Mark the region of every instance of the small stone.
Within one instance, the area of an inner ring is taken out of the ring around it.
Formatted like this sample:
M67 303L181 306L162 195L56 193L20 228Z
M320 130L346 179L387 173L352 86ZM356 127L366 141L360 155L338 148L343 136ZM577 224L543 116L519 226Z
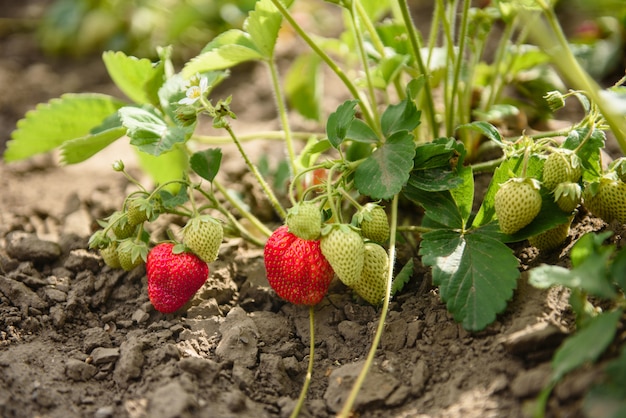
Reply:
M49 306L45 301L23 283L8 278L4 276L0 276L0 293L4 295L9 300L11 304L24 310L29 308L44 309Z
M47 298L54 302L59 303L63 302L67 300L67 293L52 287L48 287L43 290Z
M141 309L137 309L132 315L132 319L135 323L140 324L146 322L149 318L149 314Z
M21 231L14 231L6 235L6 250L8 255L21 261L31 261L35 263L48 263L57 260L62 254L61 248L57 243L39 239L37 235Z
M84 249L76 249L71 251L64 264L64 267L71 271L76 272L87 270L91 271L95 273L100 270L100 262L101 258L97 255Z
M115 415L115 410L113 406L105 406L97 409L94 415L94 418L111 418Z
M550 364L546 363L536 368L525 370L518 374L511 383L510 388L513 395L518 398L525 398L537 395L546 385L549 381L551 370Z
M110 363L115 361L119 358L120 352L118 348L113 348L97 347L92 350L91 355L93 360L93 364L97 364L97 365L106 363Z
M75 381L86 381L93 377L97 373L98 369L92 365L76 359L68 359L66 363L66 375L71 379Z

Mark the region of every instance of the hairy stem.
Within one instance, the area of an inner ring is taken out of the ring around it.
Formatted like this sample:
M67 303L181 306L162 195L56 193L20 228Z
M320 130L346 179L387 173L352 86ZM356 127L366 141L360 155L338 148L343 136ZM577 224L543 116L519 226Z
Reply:
M391 207L391 224L389 250L388 254L389 260L389 268L386 286L386 292L378 324L374 338L364 365L352 388L350 393L342 409L337 416L339 418L347 418L351 416L351 411L357 396L373 363L374 358L383 333L385 322L389 308L393 276L393 267L395 262L396 240L398 213L398 195L395 195Z

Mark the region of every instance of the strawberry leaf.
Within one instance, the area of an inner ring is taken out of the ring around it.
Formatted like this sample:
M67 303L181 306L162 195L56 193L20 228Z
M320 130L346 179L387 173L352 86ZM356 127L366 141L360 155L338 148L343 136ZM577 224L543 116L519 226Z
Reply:
M182 148L176 147L170 151L157 156L141 152L137 153L141 167L145 172L151 176L155 183L160 184L181 179L188 168L188 159L187 155ZM166 187L170 190L177 191L181 185L177 183Z
M157 105L158 101L156 92L164 80L164 63L162 60L158 65L154 65L149 59L139 59L135 57L128 56L122 52L107 51L103 53L103 60L109 75L116 85L129 99L138 104L142 104L151 103Z
M141 108L128 106L119 110L120 117L123 125L128 129L128 136L131 138L130 143L136 146L139 150L151 155L158 156L165 152L170 151L176 143L180 143L185 142L188 138L189 134L187 130L181 127L168 125L164 119L157 114Z
M584 179L590 181L596 180L603 172L601 164L600 151L604 148L606 137L604 132L598 129L593 130L590 135L588 127L582 127L573 130L569 133L563 145L563 148L574 150L577 149L576 153L580 159L584 169L583 174Z
M391 291L392 296L401 291L408 282L409 282L413 275L414 269L414 259L410 258L397 275L393 281Z
M326 133L331 144L334 148L338 149L341 144L346 138L349 129L355 118L355 114L356 112L355 107L358 102L357 100L347 100L338 107L337 110L329 115L326 126Z
M17 123L17 128L12 134L12 139L7 142L7 148L4 154L5 161L14 161L24 159L40 153L51 151L66 141L83 137L89 135L94 128L102 124L105 119L114 114L125 104L110 96L99 94L65 94L59 98L53 99L47 103L38 105L35 110L28 112L25 117Z
M262 53L258 50L248 33L237 29L232 29L222 33L206 45L201 54L187 62L184 67L182 72L184 77L189 78L196 74L210 71L226 69L247 61L257 60L261 60L263 57Z
M221 149L208 149L203 151L199 151L193 154L190 159L191 169L197 174L211 183L219 171L222 155Z
M291 104L300 114L309 119L318 121L321 117L321 106L322 92L320 76L320 67L321 59L316 54L304 54L296 57L285 77L285 92L288 99Z
M457 128L460 129L470 129L478 132L484 135L488 139L497 143L501 145L503 144L501 135L497 128L493 125L487 122L481 121L476 121L471 123L462 125Z
M568 373L586 363L595 361L606 349L613 340L617 329L618 323L623 312L619 309L611 312L602 313L590 319L584 328L577 330L577 332L565 340L556 352L552 360L552 364L553 372L552 381L557 382Z
M407 186L404 190L404 196L424 208L425 214L423 225L427 227L450 229L462 229L464 225L463 215L452 195L449 190L430 192L416 186L411 178L407 184Z
M383 133L387 138L400 131L413 131L420 123L421 111L418 111L413 101L406 99L395 105L388 106L383 113L381 120L381 125Z
M75 164L86 160L100 151L121 137L126 133L126 128L120 126L89 135L64 142L61 146L61 164Z
M400 192L408 180L413 164L413 160L415 153L415 147L413 141L413 135L406 131L399 131L390 137L366 159L358 166L355 172L355 186L361 194L369 196L374 199L388 199Z
M433 284L439 286L441 297L456 320L462 323L464 328L471 331L480 331L495 320L497 314L502 312L513 294L519 274L518 261L509 248L499 240L495 234L487 228L473 231L466 234L457 231L441 229L423 234L420 252L424 264L432 266Z
M260 0L255 3L255 9L250 12L248 17L245 21L243 26L245 31L249 33L258 50L263 54L265 58L270 58L273 56L279 30L283 19L281 14L271 0ZM288 8L294 0L281 1L284 6Z

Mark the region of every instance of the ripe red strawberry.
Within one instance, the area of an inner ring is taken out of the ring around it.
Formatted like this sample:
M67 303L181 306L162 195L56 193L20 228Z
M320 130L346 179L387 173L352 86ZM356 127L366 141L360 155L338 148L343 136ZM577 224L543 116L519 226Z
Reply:
M502 184L496 193L494 203L495 212L499 221L500 229L507 234L512 234L518 231L532 222L541 210L542 200L539 190L540 186L536 180L528 178L512 178Z
M286 218L286 224L288 227L290 232L302 239L309 240L315 240L319 238L322 224L322 213L317 204L307 202L302 202L293 206L289 211Z
M161 243L152 248L148 255L146 266L146 271L148 279L148 294L151 302L157 311L164 313L171 313L176 311L186 304L206 281L209 274L209 269L207 264L194 254L186 252L182 252L177 254L173 253L174 243Z
M364 241L360 234L353 228L346 224L336 224L331 226L329 232L324 231L320 244L322 252L341 281L348 286L352 286L360 277L363 269L364 259Z
M183 229L183 242L187 247L204 261L208 263L213 262L217 258L220 246L222 242L224 233L223 228L220 222L214 218L208 215L203 215L190 219Z
M280 297L294 304L309 305L315 305L321 301L327 292L334 275L333 269L320 250L320 242L301 239L289 231L287 226L283 225L274 231L266 243L264 251L264 260L269 284Z
M386 211L380 206L373 203L367 203L364 207L357 215L359 219L359 223L363 237L378 243L384 243L389 239L390 229Z
M380 305L384 299L387 287L387 278L389 266L388 256L384 248L379 245L372 242L368 242L364 244L365 249L364 258L364 267L360 278L351 288L367 302L375 306Z

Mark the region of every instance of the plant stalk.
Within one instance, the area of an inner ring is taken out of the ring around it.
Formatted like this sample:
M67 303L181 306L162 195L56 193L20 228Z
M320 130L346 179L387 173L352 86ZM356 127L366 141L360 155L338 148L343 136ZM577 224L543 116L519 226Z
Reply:
M386 292L378 324L374 338L364 365L352 388L350 393L342 409L337 416L339 418L349 418L351 415L351 411L357 396L373 363L374 358L382 336L389 308L393 277L394 275L393 267L395 263L396 239L398 215L398 195L395 195L391 207L391 221L389 251L388 253L389 261L389 268L386 286Z
M249 169L255 177L265 193L270 202L279 216L284 220L286 217L286 211L281 205L274 193L265 180L257 168L250 160L237 137L228 123L224 128L230 135L236 145L246 164Z

